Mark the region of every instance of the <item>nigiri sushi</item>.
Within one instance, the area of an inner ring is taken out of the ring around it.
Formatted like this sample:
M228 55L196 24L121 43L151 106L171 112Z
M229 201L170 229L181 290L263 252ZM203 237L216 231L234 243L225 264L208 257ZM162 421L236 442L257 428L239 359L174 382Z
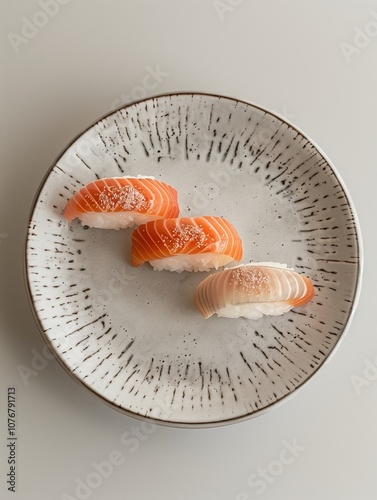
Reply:
M124 176L120 177L105 178L94 181L79 190L68 202L63 213L64 217L70 222L77 217L81 220L82 224L91 227L105 229L120 229L137 225L153 220L179 216L179 211L177 191L172 187L152 177L139 176L135 177Z
M233 318L243 317L249 319L258 319L265 315L280 315L294 308L305 304L313 298L314 294L313 284L309 278L295 272L284 265L271 263L266 265L262 263L237 266L209 276L200 283L195 291L194 298L195 305L206 319L215 314L222 317Z
M222 218L209 216L186 217L152 221L140 226L134 230L132 237L132 249L131 264L137 267L149 260L154 270L187 271L205 271L211 268L218 268L227 264L234 260L238 262L242 259L242 242L234 227L226 220Z

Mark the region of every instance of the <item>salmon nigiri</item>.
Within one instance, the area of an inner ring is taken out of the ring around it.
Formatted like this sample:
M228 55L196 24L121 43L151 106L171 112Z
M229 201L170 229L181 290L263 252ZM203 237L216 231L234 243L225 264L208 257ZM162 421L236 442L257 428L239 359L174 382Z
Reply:
M310 301L314 295L314 289L310 279L280 264L267 263L269 264L253 264L237 266L209 276L199 284L195 292L194 299L195 304L206 320L215 313L219 316L230 318L244 317L250 319L258 319L265 315L279 316L295 307L303 305Z
M187 217L152 221L140 226L132 234L132 253L131 262L136 268L148 260L155 270L167 270L180 272L184 270L189 271L202 271L223 266L234 260L238 262L242 259L242 242L234 227L226 220L222 218L209 216Z
M136 177L122 177L104 178L92 182L78 191L68 202L63 213L64 217L70 222L77 217L81 220L82 224L91 227L106 229L119 229L141 224L153 220L173 217L177 217L179 213L178 198L176 190L167 184L151 177L140 176Z

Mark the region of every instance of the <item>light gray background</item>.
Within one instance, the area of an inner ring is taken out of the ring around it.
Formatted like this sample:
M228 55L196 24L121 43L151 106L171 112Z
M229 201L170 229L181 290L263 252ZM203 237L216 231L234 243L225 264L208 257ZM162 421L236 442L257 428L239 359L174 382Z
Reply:
M375 222L377 107L377 1L239 0L147 0L70 0L65 5L50 1L50 17L41 15L43 0L2 0L0 44L2 55L0 217L1 314L0 387L0 447L1 471L6 470L6 387L17 385L18 478L16 498L32 500L81 498L102 499L211 500L288 499L375 500L377 493L377 434L376 430L377 390L377 342L375 321L376 241ZM29 310L23 281L22 264L25 233L33 197L46 170L69 141L101 115L132 98L175 90L192 90L214 92L246 99L274 110L291 120L321 146L337 167L353 197L362 227L365 252L365 274L360 302L351 327L334 357L295 398L265 415L240 424L215 429L193 430L148 427L111 409L72 380L54 360L42 361L44 344ZM117 449L123 462L96 485L95 465L106 460ZM283 449L295 440L301 450L290 464L277 464ZM270 471L271 482L256 487L251 480L261 467ZM0 498L11 498L3 471L0 478ZM43 25L35 30L28 27L23 42L16 36L24 36L28 20ZM93 484L90 490L76 491L80 480ZM164 73L156 79L146 78L150 68ZM140 432L140 438L130 439L132 433ZM367 39L358 30L370 32Z

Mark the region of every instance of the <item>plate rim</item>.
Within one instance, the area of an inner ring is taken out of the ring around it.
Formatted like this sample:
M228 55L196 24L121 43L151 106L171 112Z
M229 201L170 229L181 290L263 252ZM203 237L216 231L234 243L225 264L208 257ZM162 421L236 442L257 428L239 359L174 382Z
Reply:
M354 202L342 177L333 163L320 146L297 126L278 113L256 103L247 100L210 92L192 91L172 91L164 93L157 94L128 102L106 113L98 118L87 127L73 137L57 156L45 173L39 185L31 203L31 207L28 214L23 256L23 276L28 302L36 325L45 343L62 368L66 371L75 382L86 389L99 398L108 406L132 418L142 421L173 428L213 428L243 422L258 417L290 400L294 396L307 387L319 370L326 366L332 359L350 328L359 302L362 286L364 267L364 248L360 222ZM192 96L215 97L245 104L275 117L299 133L314 147L327 163L333 172L346 198L354 220L356 245L358 254L356 284L351 307L342 332L336 342L323 361L303 382L286 395L258 410L244 415L224 419L193 422L160 419L136 413L119 406L107 399L96 391L73 373L55 350L43 328L37 312L30 284L28 270L28 243L31 223L41 191L58 161L77 140L101 121L125 108L154 99L183 95Z

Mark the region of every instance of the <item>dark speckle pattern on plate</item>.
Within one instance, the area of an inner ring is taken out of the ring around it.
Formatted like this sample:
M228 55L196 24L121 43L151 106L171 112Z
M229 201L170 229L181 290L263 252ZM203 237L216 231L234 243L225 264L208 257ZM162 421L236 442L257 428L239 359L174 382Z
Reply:
M26 275L33 309L45 340L69 373L114 407L131 415L173 425L190 426L220 425L257 415L294 393L314 374L334 350L346 329L355 307L360 286L361 252L359 231L351 201L339 176L321 150L293 125L260 107L238 100L209 94L175 93L132 103L102 118L71 143L51 168L38 193L31 217L26 247ZM136 269L130 265L131 230L115 231L84 228L77 220L70 224L61 217L67 200L84 185L98 178L139 174L153 176L170 184L178 190L182 216L211 215L224 216L236 227L244 243L244 261L268 261L285 263L312 279L316 292L315 298L305 306L278 317L267 317L254 321L219 318L203 319L193 304L194 289L207 273L188 273L154 272L148 264Z

